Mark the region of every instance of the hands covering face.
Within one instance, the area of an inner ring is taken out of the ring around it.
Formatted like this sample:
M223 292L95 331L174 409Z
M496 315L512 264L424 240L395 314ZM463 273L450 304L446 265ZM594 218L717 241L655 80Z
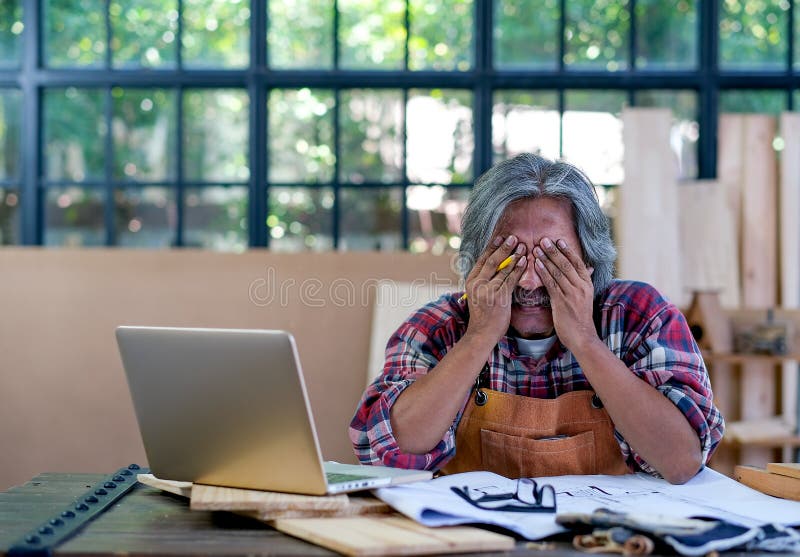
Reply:
M577 252L562 239L555 241L545 236L532 252L534 269L540 278L550 297L554 326L561 342L569 349L573 351L583 342L597 337L593 321L593 309L594 289L591 277L594 268L586 266Z
M544 236L529 255L525 244L519 243L515 236L511 235L506 238L498 235L484 251L467 278L466 285L470 314L468 333L477 334L495 343L507 332L511 319L513 293L526 269L531 266L550 296L553 325L562 343L570 349L591 338L597 338L592 318L594 291L591 276L593 269L585 266L578 252L570 248L564 239L554 241ZM502 269L497 268L510 255L513 261ZM526 283L523 288L530 288Z
M526 246L518 241L514 234L507 237L498 236L493 239L481 255L466 280L466 292L470 313L469 323L467 333L481 337L493 345L505 334L508 329L511 316L512 294L528 263ZM512 258L510 263L499 269L498 268L508 257Z

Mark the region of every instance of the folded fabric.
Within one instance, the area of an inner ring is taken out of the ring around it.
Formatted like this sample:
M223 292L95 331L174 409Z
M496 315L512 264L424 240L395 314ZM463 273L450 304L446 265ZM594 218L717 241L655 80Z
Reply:
M631 531L645 534L654 540L666 543L679 554L692 557L705 555L713 551L719 552L735 548L756 551L800 553L800 534L793 529L774 524L767 524L756 527L745 527L719 520L707 520L696 518L687 519L667 517L659 515L636 515L611 511L607 509L599 509L590 514L582 513L559 514L556 518L556 522L570 529L605 528L611 532L616 527L622 527ZM622 552L610 548L614 544L609 543L609 552ZM592 543L588 540L583 540L587 545Z

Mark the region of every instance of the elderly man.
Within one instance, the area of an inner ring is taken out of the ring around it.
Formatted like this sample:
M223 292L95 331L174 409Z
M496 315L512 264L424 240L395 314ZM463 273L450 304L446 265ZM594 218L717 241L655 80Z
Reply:
M722 437L725 422L713 404L707 372L698 348L680 311L648 284L613 279L614 247L592 183L575 167L528 153L496 165L477 180L463 218L461 258L466 292L447 295L413 313L389 340L383 372L364 394L350 426L350 438L362 463L450 471L489 470L511 477L575 474L618 474L641 470L679 484L688 481L705 465Z

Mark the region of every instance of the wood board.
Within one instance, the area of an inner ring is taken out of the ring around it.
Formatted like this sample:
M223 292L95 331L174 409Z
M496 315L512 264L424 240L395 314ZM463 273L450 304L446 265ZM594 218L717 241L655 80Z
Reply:
M515 540L511 537L472 527L462 526L427 528L405 517L396 515L384 517L371 517L313 519L280 519L272 523L277 530L349 556L388 555L413 555L487 551L506 551L514 548Z
M785 423L780 416L741 421L727 421L724 442L764 447L776 447L784 444L796 446L800 446L800 437L795 436L793 427Z
M729 212L733 218L735 242L737 249L741 244L742 192L744 149L744 121L740 114L722 114L719 119L718 130L718 149L717 178L724 191L724 196ZM725 301L731 305L725 305L726 309L735 309L741 307L741 281L740 268L736 270L736 280L739 285L739 291Z
M335 511L345 509L349 504L349 497L345 495L314 496L253 490L200 484L194 484L191 495L191 510L216 510L237 511L241 510L256 511L278 511L282 510L303 511Z
M744 158L742 176L742 299L744 307L765 309L776 306L778 301L777 258L777 168L773 142L777 131L775 118L769 115L747 114L741 116L744 120Z
M689 296L682 290L677 185L678 170L677 161L671 150L669 141L672 123L671 112L667 109L641 108L625 108L623 112L624 167L625 177L620 193L616 230L619 255L619 278L644 281L653 285L668 298L685 307Z
M740 214L740 225L742 305L747 308L764 309L775 307L777 303L778 274L777 263L777 166L773 143L776 132L776 119L770 115L748 114L725 114L720 117L719 134L719 175L728 190L728 201L734 214ZM775 367L773 363L755 360L743 363L741 371L741 419L746 421L770 418L776 414ZM773 450L764 447L742 446L740 462L761 466L773 459Z
M368 497L351 497L349 505L343 509L329 510L315 510L311 511L305 510L281 510L277 509L266 511L233 511L239 514L244 514L261 521L271 523L276 519L293 518L335 518L359 516L387 515L395 512L392 508L378 498Z
M212 486L187 482L160 479L150 474L139 474L138 479L143 484L190 499L191 510L230 511L263 521L286 518L335 517L386 514L394 512L387 504L374 497L367 495L310 496Z
M727 192L725 186L716 180L683 181L677 187L679 206L680 243L684 296L691 292L718 292L721 306L725 308L738 307L740 295L739 268L739 254L735 216L726 199ZM680 303L681 307L686 307L686 303Z
M192 482L172 480L164 480L156 477L152 474L137 474L137 480L142 484L187 498L191 496L193 486Z
M771 473L800 479L800 463L767 463L767 471Z
M195 484L192 493L190 506L192 510L210 510L229 511L245 514L262 521L269 521L282 518L308 518L343 517L392 513L393 509L382 501L372 496L350 495L311 496L221 487Z
M780 299L782 307L788 309L800 309L800 113L782 113L780 120L780 133L785 145L780 158L779 214L780 256ZM797 362L787 362L781 365L781 407L784 421L796 427L798 422L798 377L800 370ZM794 458L792 447L783 447L783 460L788 461Z
M206 510L230 511L266 522L277 530L309 542L349 555L411 555L512 550L515 545L515 538L469 526L431 528L423 526L394 512L389 506L372 496L346 495L319 497L266 492L242 493L255 491L230 488L209 489L215 487L160 479L150 474L142 474L140 480L143 484L186 497L192 496L192 510L198 510L198 504ZM337 501L332 509L321 508L318 499L327 498ZM312 506L311 510L278 508L279 502L297 507ZM344 507L337 506L343 497L349 503ZM196 492L200 494L197 505L194 501Z
M740 465L735 467L734 474L734 478L741 483L768 495L800 502L800 479L771 473L763 469L744 465Z

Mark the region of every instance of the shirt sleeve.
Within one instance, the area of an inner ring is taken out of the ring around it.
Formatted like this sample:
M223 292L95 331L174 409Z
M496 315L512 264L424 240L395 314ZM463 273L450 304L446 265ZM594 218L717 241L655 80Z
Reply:
M705 364L684 317L674 305L667 303L648 323L640 340L630 354L631 363L627 362L630 369L638 376L653 386L671 401L681 411L697 434L701 445L703 464L707 463L722 438L724 431L724 419L713 403L713 396ZM623 454L629 465L653 475L659 475L657 471L645 461L617 434Z
M446 351L445 344L434 337L442 335L435 332L426 335L420 326L414 325L412 318L401 326L388 341L383 372L367 389L363 394L349 428L349 433L355 452L361 463L411 469L437 469L455 453L455 425L451 426L442 439L430 452L423 454L404 453L397 445L390 420L390 413L393 405L402 392L419 377L428 373L443 357Z

